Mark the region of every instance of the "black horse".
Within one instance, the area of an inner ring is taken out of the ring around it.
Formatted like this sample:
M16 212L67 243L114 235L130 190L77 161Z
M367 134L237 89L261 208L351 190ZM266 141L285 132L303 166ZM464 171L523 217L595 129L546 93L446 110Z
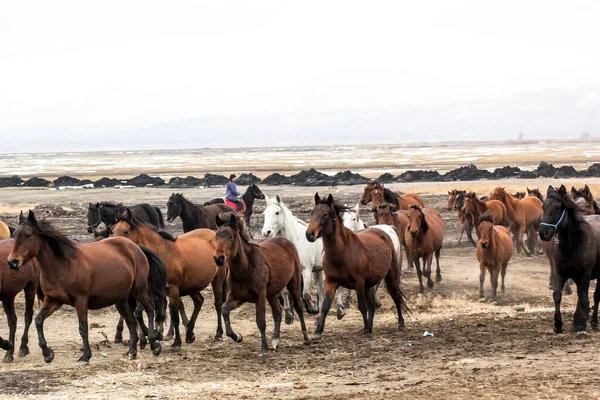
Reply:
M103 222L107 227L115 224L118 219L117 212L120 216L125 212L126 208L130 209L134 216L144 222L152 224L159 230L163 230L165 226L162 213L159 208L145 203L127 207L119 203L107 202L88 203L88 225L87 227L88 233L93 233L95 229Z
M250 219L253 212L253 206L256 199L265 199L265 196L256 184L250 184L244 194L243 193L242 200L244 201L246 208L244 212L244 216L248 227L250 224ZM220 204L224 203L224 199L220 198L216 198L204 203L204 206L207 206L216 204Z
M172 222L178 215L181 219L184 233L197 229L204 228L215 230L217 229L216 218L219 213L235 211L230 207L224 204L215 204L206 206L195 204L186 199L181 193L176 194L174 192L170 197L167 203L167 221Z
M542 240L547 241L553 240L556 234L558 241L555 252L556 267L553 292L555 306L554 323L554 332L563 333L563 326L560 308L562 297L562 290L565 283L569 278L573 279L577 287L578 302L573 319L573 330L577 332L586 330L587 320L590 311L588 291L591 279L597 279L600 275L600 216L592 215L583 217L580 208L569 197L566 189L563 185L557 190L550 186L547 193L547 198L543 205L544 217L538 231ZM600 285L597 285L594 294L594 306L591 324L593 329L598 329L598 304L600 300Z

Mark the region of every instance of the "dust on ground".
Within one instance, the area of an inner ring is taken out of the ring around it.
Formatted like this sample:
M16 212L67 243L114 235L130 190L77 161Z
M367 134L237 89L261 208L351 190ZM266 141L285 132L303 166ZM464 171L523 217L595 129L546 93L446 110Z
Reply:
M213 342L216 321L210 290L204 292L205 301L196 326L196 342L183 345L181 353L171 354L167 341L163 343L163 354L154 358L148 349L141 350L138 359L130 361L125 358L126 346L111 344L118 315L114 308L90 312L90 338L93 354L89 367L76 367L81 345L74 309L65 306L45 322L46 337L56 356L52 364L44 364L33 325L30 334L31 355L0 366L0 398L174 398L178 399L215 398L234 399L295 398L371 398L380 399L404 396L416 398L480 397L487 398L596 398L600 397L600 378L593 372L600 336L592 331L582 338L570 333L555 335L552 330L553 306L551 292L547 289L549 268L546 256L525 257L516 254L509 264L506 282L506 294L495 302L478 300L478 268L474 248L467 243L457 244L459 228L456 213L445 210L445 191L454 188L473 188L481 193L497 183L464 183L422 186L392 185L394 189L424 193L424 203L439 210L447 227L441 262L443 281L419 298L416 273L403 271L403 286L412 314L407 316L406 330L398 333L393 303L383 288L378 292L383 305L376 314L373 335L366 337L358 333L362 326L362 317L354 306L340 322L333 313L328 317L322 341L308 346L303 344L299 324L283 325L280 349L265 360L259 359L260 335L255 324L253 305L245 305L232 313L232 326L244 336L241 345L231 341ZM46 216L65 232L82 241L91 240L85 230L87 202L114 200L129 204L148 202L164 209L171 190L154 188L135 189L103 189L63 191L8 189L0 191L0 218L14 223L18 209L35 207L37 212ZM268 196L279 192L297 216L306 219L311 209L314 192L332 192L341 203L356 204L363 187L311 188L285 188L263 187ZM183 193L196 203L222 195L223 189L189 189ZM571 323L575 302L574 295L563 299L563 317L567 326ZM261 227L264 202L258 200L252 222L253 233L257 234ZM22 332L23 299L18 297L19 326L17 336ZM4 315L0 315L0 334L5 338L8 334ZM175 233L182 233L178 218L169 228ZM522 189L526 186L520 181L500 182ZM373 222L370 211L363 210L362 216L368 224ZM307 316L309 329L314 329L314 316ZM549 182L537 180L537 186L544 187ZM425 330L433 333L434 337L423 337ZM191 302L185 299L186 309L192 310ZM489 277L485 285L486 294L490 291ZM269 333L273 323L267 319Z

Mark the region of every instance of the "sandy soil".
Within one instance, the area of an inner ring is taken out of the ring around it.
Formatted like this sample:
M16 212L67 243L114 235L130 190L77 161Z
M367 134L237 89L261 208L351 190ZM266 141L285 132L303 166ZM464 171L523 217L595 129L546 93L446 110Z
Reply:
M391 299L382 288L378 294L383 304L376 316L373 336L365 337L357 333L362 326L360 314L354 306L340 322L332 315L328 318L322 342L308 346L303 345L298 322L283 328L280 350L264 360L258 358L260 336L255 324L253 305L246 305L232 313L232 324L245 338L241 345L228 340L216 343L212 339L216 325L209 291L196 327L196 342L183 348L180 354L171 354L166 341L160 357L153 357L148 349L141 351L138 360L129 361L124 358L126 347L111 344L118 315L113 308L90 313L90 342L94 345L90 367L78 367L74 364L80 354L80 341L74 309L65 306L46 321L46 339L57 355L52 365L44 363L33 328L30 337L31 355L0 366L0 398L182 398L222 398L226 399L273 398L393 398L404 396L415 398L481 397L486 398L600 398L600 379L591 371L600 341L596 332L579 338L570 333L556 336L552 330L552 297L548 288L548 263L545 256L527 258L516 254L509 265L506 284L507 293L495 302L478 300L478 266L473 248L465 242L458 244L458 223L455 213L446 211L444 192L452 187L469 187L483 191L497 183L460 183L431 186L401 186L405 191L417 189L424 194L426 204L441 211L447 231L442 257L443 281L421 298L417 297L418 284L415 273L403 273L403 286L412 314L407 317L406 332L397 332ZM120 189L64 191L6 189L0 191L0 217L12 223L18 210L37 206L40 213L48 215L64 230L80 240L90 240L85 230L85 206L88 201L115 200L131 203L146 201L164 208L170 191L163 189ZM306 219L315 189L263 187L270 196L279 191L297 215ZM360 198L361 187L341 187L331 189L342 202L353 204ZM185 190L187 197L199 202L221 194L222 189ZM564 321L569 325L575 302L572 295L563 300ZM258 202L252 225L256 233L262 225L263 202ZM18 306L19 324L17 336L22 329L23 302L20 297ZM0 314L0 335L7 337L5 317ZM182 232L178 219L170 228L176 233ZM528 182L512 181L514 187L523 189ZM309 328L314 328L314 317L308 316ZM538 181L532 185L543 187L549 182ZM371 215L365 210L363 217L370 223ZM423 337L425 330L433 333L434 337ZM323 193L329 188L316 188ZM191 311L191 302L185 301Z

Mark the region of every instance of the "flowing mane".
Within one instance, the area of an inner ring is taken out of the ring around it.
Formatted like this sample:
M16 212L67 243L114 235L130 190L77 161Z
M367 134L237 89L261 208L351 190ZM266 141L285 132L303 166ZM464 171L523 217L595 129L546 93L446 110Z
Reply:
M59 232L52 224L44 220L37 220L34 222L28 221L25 223L30 225L38 235L46 240L52 250L53 254L57 257L62 257L69 260L75 259L78 253L78 250L73 240Z
M160 235L164 239L174 242L178 239L174 236L169 232L165 230L161 230L157 229L154 225L143 221L131 214L128 216L124 214L119 218L117 222L124 222L128 223L132 227L137 229L145 227Z
M353 212L352 208L351 208L346 205L342 205L335 203L332 204L332 205L338 217L341 218L343 213L348 212ZM316 204L328 204L326 198L318 201Z

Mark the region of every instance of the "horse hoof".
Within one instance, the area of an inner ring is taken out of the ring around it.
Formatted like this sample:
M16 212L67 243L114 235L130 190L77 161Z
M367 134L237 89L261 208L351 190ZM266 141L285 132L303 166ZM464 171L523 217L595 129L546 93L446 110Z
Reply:
M318 333L320 334L314 333L310 338L311 342L317 342L321 340L322 336L322 334Z
M161 347L160 343L157 342L155 347L152 350L153 355L156 356L160 355L161 351L162 351L162 347Z
M428 279L427 286L427 287L431 289L432 288L434 287L434 282L430 279Z
M186 335L186 343L188 344L192 344L195 340L195 334L191 334L190 336Z
M114 344L119 344L123 343L123 338L121 337L115 337L114 342Z
M560 326L554 325L554 331L556 334L560 334L563 333L563 327L561 324Z
M286 314L285 319L285 324L287 325L291 325L293 322L293 315L289 314Z
M214 337L214 341L217 342L222 342L223 340L222 333L221 335L217 335Z
M77 361L77 365L80 367L84 367L89 365L89 360L81 360L81 359Z
M338 308L337 313L337 318L338 320L342 320L344 318L345 314L345 310L340 308Z
M140 339L140 341L139 345L140 349L144 349L146 346L148 342L147 342L146 338L142 338L144 339Z
M480 302L484 302L486 301L486 297L484 296L480 296L478 300Z
M156 338L157 341L162 341L163 339L163 334L161 333L157 333Z
M181 352L181 346L179 345L172 345L170 350L172 354L173 353L177 353Z
M241 343L243 341L243 337L242 335L238 333L234 333L234 341L237 343Z
M10 354L7 353L4 358L3 361L5 363L12 363L14 361L14 357Z
M270 348L270 350L275 351L277 351L279 344L279 339L273 339Z
M359 331L359 335L366 336L370 336L371 334L371 332L367 329L365 328Z
M442 277L441 275L437 275L435 281L438 283L442 281Z
M127 353L128 359L131 360L135 360L137 357L137 352L133 352L135 353Z
M259 355L259 358L267 358L268 356L268 352L262 351L261 352Z
M53 361L54 357L54 353L52 349L48 349L48 355L44 355L44 359L46 363L51 363Z
M571 295L572 293L572 288L571 290L570 286L565 286L563 290L564 294L567 295Z
M19 357L24 357L30 354L29 348L27 347L22 347L19 349L18 356Z

